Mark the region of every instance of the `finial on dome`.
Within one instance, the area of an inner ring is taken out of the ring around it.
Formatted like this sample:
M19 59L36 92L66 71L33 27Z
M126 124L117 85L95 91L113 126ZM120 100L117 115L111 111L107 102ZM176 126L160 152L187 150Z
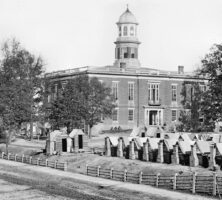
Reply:
M126 12L129 12L128 4L127 3L127 8Z

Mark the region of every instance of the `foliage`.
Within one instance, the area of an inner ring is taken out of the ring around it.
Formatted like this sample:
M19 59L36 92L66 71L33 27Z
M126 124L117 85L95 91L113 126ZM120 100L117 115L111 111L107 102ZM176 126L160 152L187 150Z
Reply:
M113 97L111 93L111 89L105 86L104 83L99 82L97 78L89 78L87 75L83 74L75 77L67 82L66 87L62 91L58 93L58 97L54 101L51 106L48 116L50 121L54 128L58 128L61 126L67 126L68 131L72 131L70 129L75 127L78 128L80 127L82 122L85 122L85 124L89 125L90 131L93 126L101 121L101 116L108 117L112 116L112 111L115 106Z
M42 59L39 57L37 58L21 46L19 42L14 39L13 40L9 40L4 43L2 49L2 58L0 68L0 115L3 131L10 130L18 128L23 122L32 122L37 115L42 97L43 88L42 87L42 81L41 76L43 72L43 68Z
M200 82L193 82L185 81L182 86L181 97L182 95L183 99L181 102L183 106L183 110L180 111L180 114L179 121L182 122L177 125L177 130L179 131L192 132L197 132L201 131L201 127L200 116L201 118L200 108L202 99L202 95L203 93L201 90L200 86Z
M206 131L210 132L214 130L215 126L215 122L222 121L222 100L221 102L222 96L222 45L214 45L211 49L209 53L201 60L202 64L201 68L196 71L196 75L200 78L208 81L207 90L203 92L200 88L200 82L192 82L190 83L184 82L183 87L181 94L184 98L182 104L184 109L181 113L180 118L181 124L177 127L181 130L188 131ZM187 97L187 87L193 88L193 93L192 98ZM203 117L203 122L200 122L200 117Z
M219 45L215 44L211 49L210 51L205 57L202 61L202 67L198 70L198 74L203 76L207 78L208 80L208 90L204 93L203 97L203 101L201 103L201 112L203 113L204 119L204 129L208 131L212 131L215 127L215 122L220 121L222 121L222 45Z

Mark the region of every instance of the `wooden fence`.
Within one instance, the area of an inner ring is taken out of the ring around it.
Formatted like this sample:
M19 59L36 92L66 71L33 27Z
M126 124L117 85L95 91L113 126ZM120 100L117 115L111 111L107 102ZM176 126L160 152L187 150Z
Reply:
M1 157L3 159L19 162L20 162L28 164L41 166L54 168L57 169L65 171L67 171L67 162L50 161L46 159L34 158L33 158L30 156L23 155L11 154L12 153L5 154L3 151Z
M183 174L179 175L180 174L171 175L173 176L167 175L169 176L158 174L143 174L142 172L136 173L128 172L127 170L121 171L116 170L112 169L104 169L99 166L86 166L87 175L91 176L98 177L120 181L148 185L168 189L177 190L194 193L202 193L215 196L222 194L222 177L213 172L212 175L206 175L194 173L186 174L188 175Z

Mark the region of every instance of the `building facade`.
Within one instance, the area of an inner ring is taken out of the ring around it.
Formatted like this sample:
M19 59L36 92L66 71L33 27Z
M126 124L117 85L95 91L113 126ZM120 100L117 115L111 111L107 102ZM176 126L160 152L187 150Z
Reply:
M200 82L201 85L205 85L206 81L193 76L192 74L186 73L185 74L183 66L178 66L178 71L173 72L142 67L139 61L139 47L140 43L137 37L137 31L138 23L135 17L128 8L120 17L118 22L117 22L118 34L115 44L115 60L113 65L101 67L83 67L67 70L65 70L49 73L45 76L50 80L51 93L48 97L48 103L54 99L55 99L60 89L64 87L67 80L72 78L79 74L84 73L91 77L97 77L99 81L104 82L107 86L111 87L116 100L117 106L113 113L112 119L104 119L104 129L108 129L116 127L127 128L131 128L142 125L149 126L160 126L167 125L178 120L179 114L182 108L181 101L182 99L181 94L182 84L185 82Z

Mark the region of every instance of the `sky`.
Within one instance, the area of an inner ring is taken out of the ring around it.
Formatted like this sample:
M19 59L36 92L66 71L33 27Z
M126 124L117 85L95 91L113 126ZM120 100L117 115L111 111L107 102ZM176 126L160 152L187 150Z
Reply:
M177 65L183 65L186 71L193 71L199 66L201 60L213 44L222 44L222 0L0 0L0 41L1 45L5 40L15 37L27 50L43 58L47 72L86 66L97 66L112 65L114 62L115 42L118 32L116 23L121 15L126 9L127 4L139 23L138 30L138 37L141 42L139 49L139 59L142 67L146 67L167 70L177 70Z

